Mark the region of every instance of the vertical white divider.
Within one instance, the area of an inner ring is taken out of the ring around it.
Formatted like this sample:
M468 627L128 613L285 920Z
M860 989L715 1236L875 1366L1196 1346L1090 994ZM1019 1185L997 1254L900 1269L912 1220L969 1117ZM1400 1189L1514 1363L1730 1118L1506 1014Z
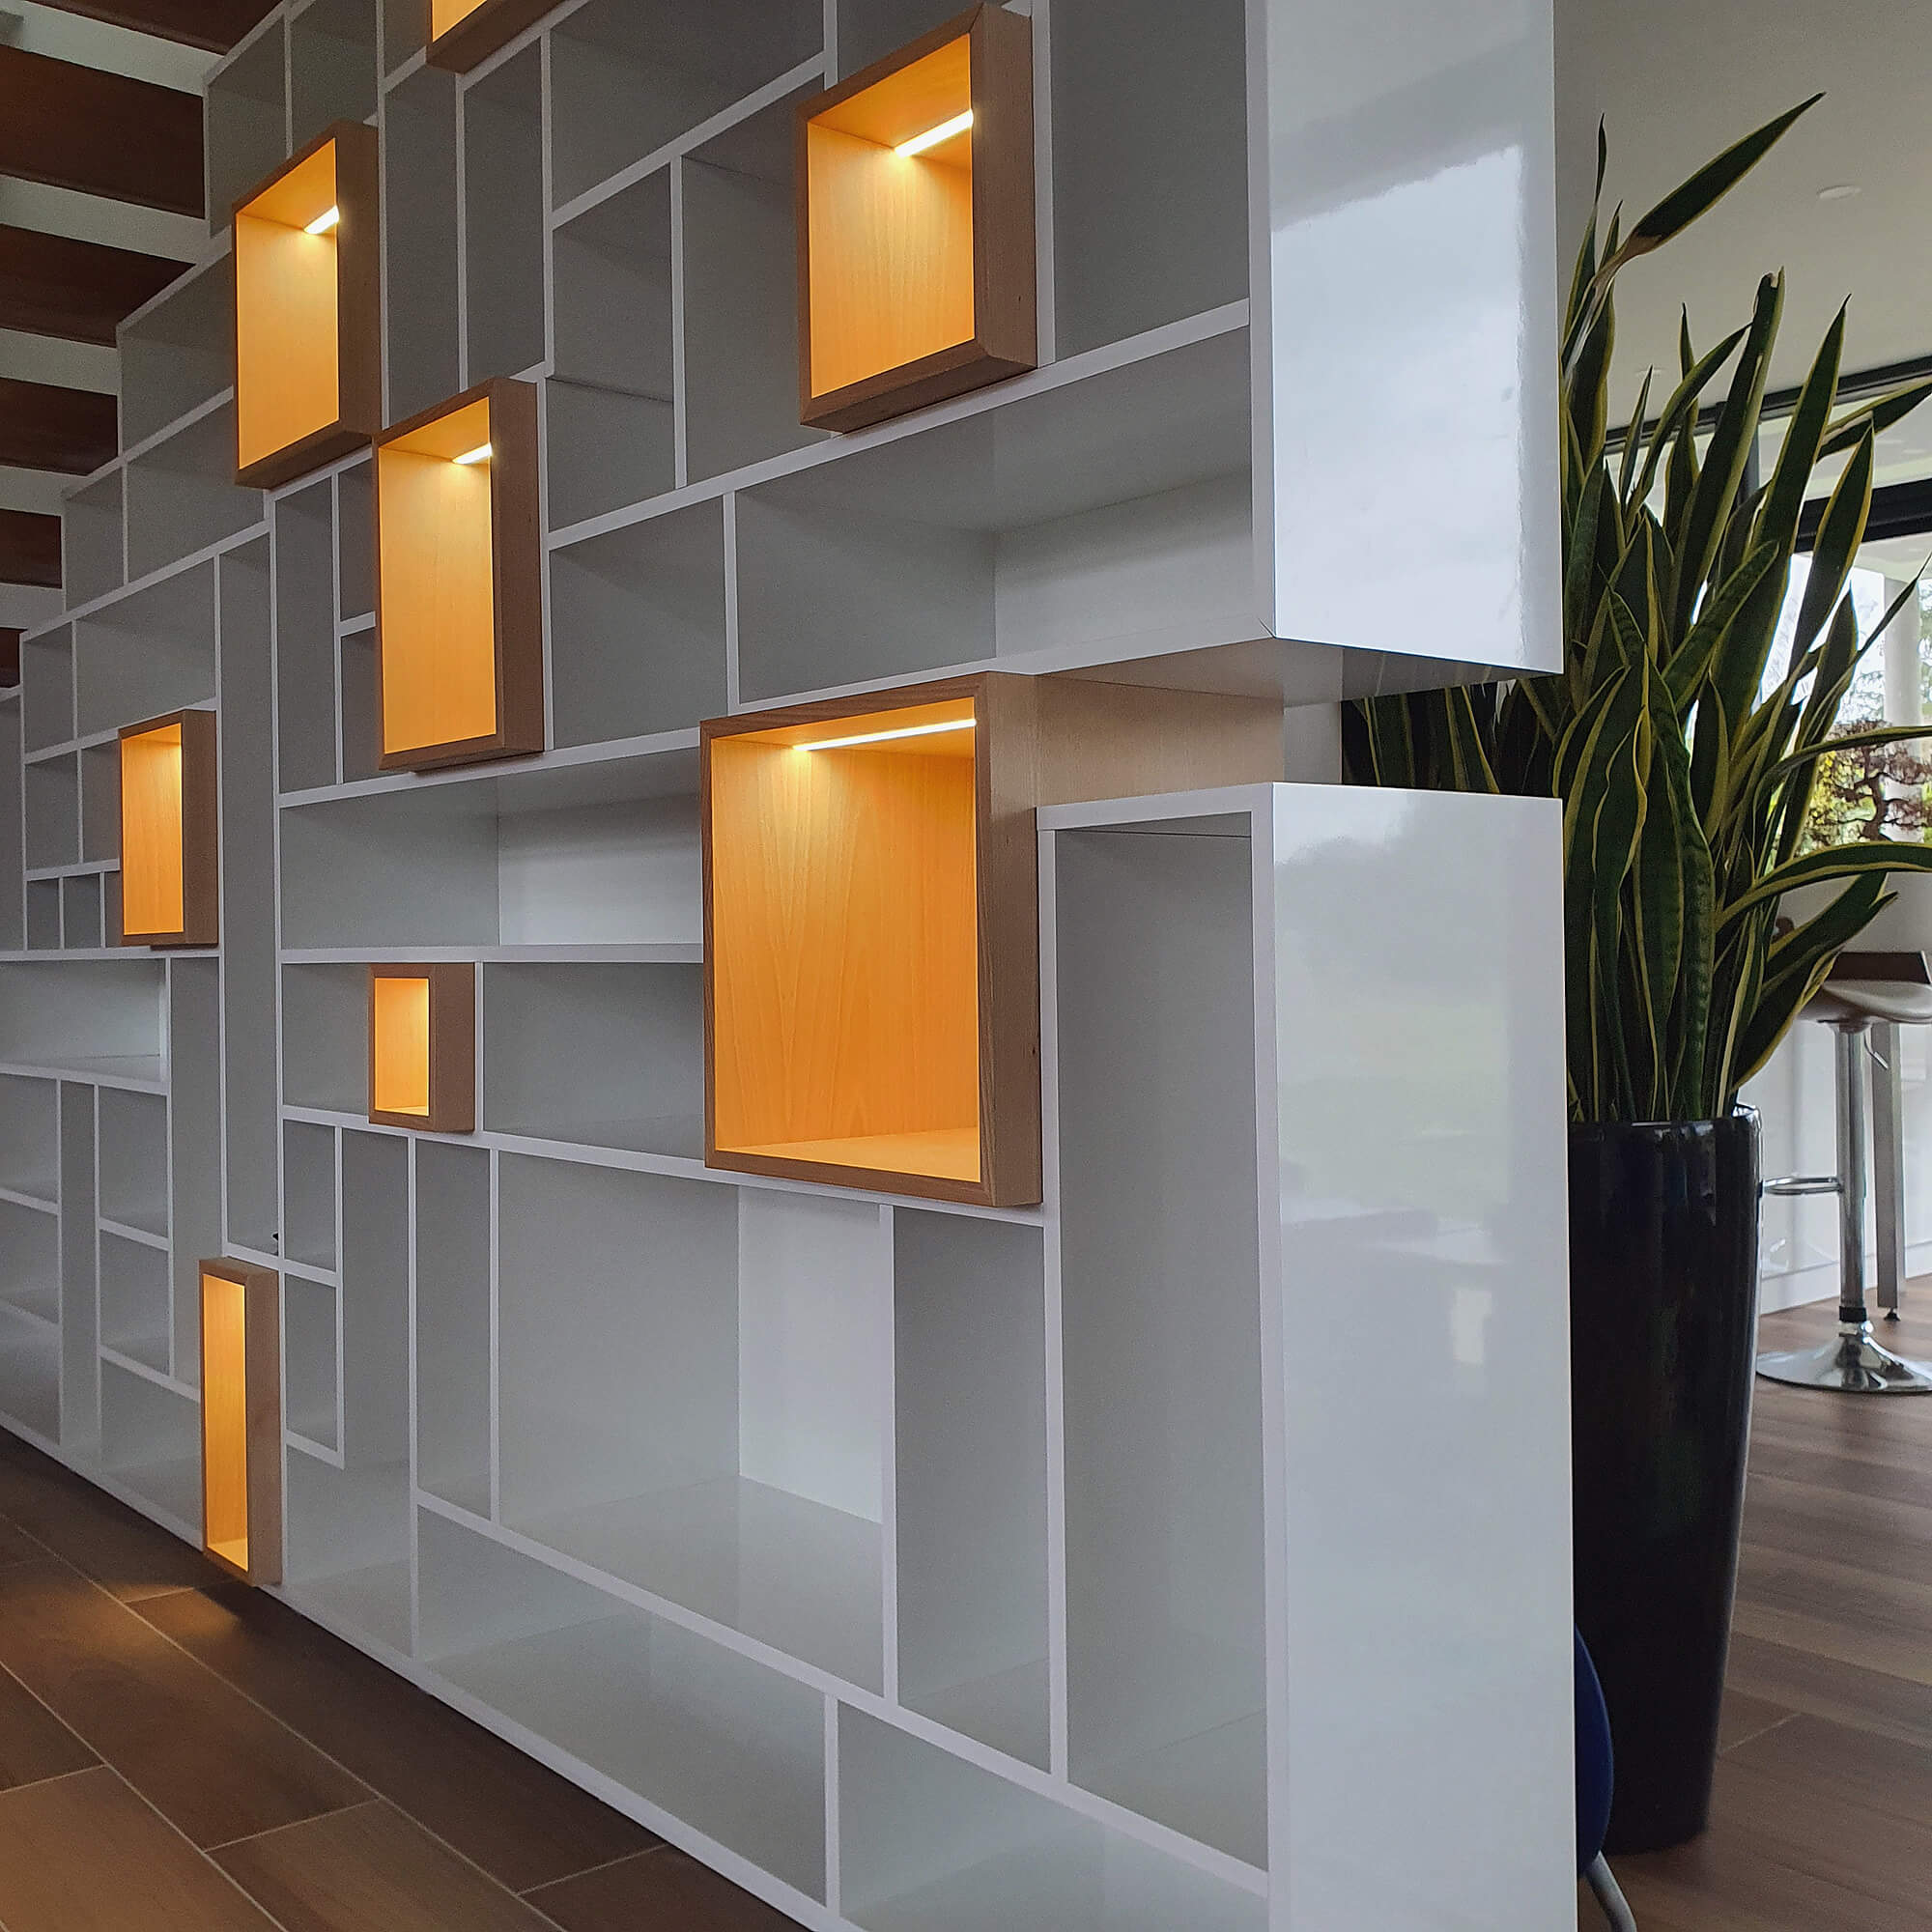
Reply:
M378 133L378 211L382 256L379 268L379 375L380 419L385 425L392 420L390 378L390 297L388 260L390 242L388 140L389 104L388 11L386 0L378 0L378 80L376 125Z
M726 492L723 497L724 593L724 647L726 710L734 714L741 708L739 654L738 526L736 513L736 492Z
M289 30L289 13L285 7L273 29L280 37L284 74L283 87L284 134L282 151L284 157L293 153L294 141L294 86L292 35Z
M412 1656L421 1650L420 1516L417 1500L419 1478L418 1435L417 1311L418 1183L417 1156L420 1143L414 1134L405 1136L408 1152L406 1174L407 1219L406 1223L408 1407L408 1542L410 1576L410 1649Z
M469 285L468 268L468 98L472 74L460 77L456 92L455 143L456 289L458 330L458 389L460 393L470 386L469 358Z
M554 373L555 359L554 237L551 219L554 206L554 114L552 37L547 27L538 38L540 114L540 164L541 170L543 274L545 297L545 325L542 370L546 378ZM540 471L547 467L546 458L540 454Z
M1057 1013L1057 981L1055 841L1051 834L1040 834L1038 858L1043 1287L1046 1448L1046 1495L1049 1772L1058 1780L1068 1777L1065 1484Z
M838 54L838 0L824 0L823 11L824 32L824 71L826 87L831 88L840 77Z
M555 744L554 702L554 672L552 619L553 554L549 546L550 511L548 468L550 385L547 379L537 384L538 513L539 578L545 718L544 743L547 749ZM554 341L554 285L546 275L546 338ZM477 1017L480 1027L480 999Z
M673 404L673 488L682 488L688 483L688 408L686 372L685 274L684 241L685 198L685 160L681 155L668 163L670 213L671 343Z
M345 698L341 599L341 532L342 513L339 470L329 478L331 567L330 574L330 644L332 667L333 718L331 724L335 747L335 779L338 784L347 781L347 749L344 724Z
M1055 314L1055 242L1051 89L1052 68L1052 0L1033 0L1033 103L1034 107L1037 283L1037 356L1042 366L1057 360Z
M839 1858L840 1833L840 1812L838 1768L838 1703L837 1697L828 1692L824 1697L825 1890L827 1909L835 1918L841 1916L841 1881Z
M899 1700L899 1673L896 1454L895 1208L888 1202L879 1208L879 1236L882 1251L883 1304L881 1314L886 1332L882 1360L887 1384L881 1414L881 1565L883 1662L882 1690L886 1703L896 1708Z
M500 1527L502 1521L500 1450L500 1151L493 1147L489 1151L490 1197L489 1217L489 1362L490 1519Z

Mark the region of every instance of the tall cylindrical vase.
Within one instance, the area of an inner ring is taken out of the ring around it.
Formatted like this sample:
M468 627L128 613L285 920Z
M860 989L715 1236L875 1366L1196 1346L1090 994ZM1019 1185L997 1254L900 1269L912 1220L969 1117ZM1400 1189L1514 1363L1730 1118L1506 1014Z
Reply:
M1672 1123L1612 1123L1572 1128L1570 1154L1572 1347L1577 1619L1603 1680L1618 1764L1608 1848L1615 1853L1662 1849L1695 1837L1707 1824L1734 1594L1749 1420L1757 1289L1760 1153L1757 1116L1744 1109L1728 1120Z

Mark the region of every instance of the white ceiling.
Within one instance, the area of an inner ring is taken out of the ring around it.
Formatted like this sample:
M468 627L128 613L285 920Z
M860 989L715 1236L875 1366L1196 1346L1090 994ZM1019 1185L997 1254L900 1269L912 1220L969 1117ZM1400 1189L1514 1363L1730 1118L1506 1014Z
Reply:
M1610 156L1605 210L1623 200L1627 223L1732 141L1815 91L1827 94L1749 179L1674 243L1634 266L1619 283L1616 397L1626 412L1648 364L1674 375L1679 303L1689 302L1693 339L1701 349L1747 321L1760 274L1784 268L1787 298L1772 386L1798 384L1840 302L1851 296L1844 367L1850 372L1932 354L1932 3L1916 0L1557 0L1559 235L1566 274L1588 213L1598 117L1606 118ZM1932 472L1932 403L1922 424L1900 426L1881 450L1883 478ZM1856 185L1857 196L1822 203L1820 189Z

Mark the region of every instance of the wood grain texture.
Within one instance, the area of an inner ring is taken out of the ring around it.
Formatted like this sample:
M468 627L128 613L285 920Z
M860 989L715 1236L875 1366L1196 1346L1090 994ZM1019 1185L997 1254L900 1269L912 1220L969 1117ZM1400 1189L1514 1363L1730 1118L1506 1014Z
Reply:
M227 51L240 42L270 10L274 0L46 0L48 4L62 11L218 53Z
M0 582L40 587L58 588L62 585L61 520L58 516L0 508Z
M557 4L557 0L433 0L432 34L424 58L429 66L466 73L542 17Z
M380 211L378 136L373 127L346 122L333 124L234 204L237 482L247 487L274 489L368 442L381 426ZM335 229L313 237L304 227L332 205L341 212Z
M529 1898L561 1932L793 1932L794 1921L680 1852L666 1846L531 1892Z
M217 1862L289 1932L440 1932L459 1926L463 1932L548 1932L538 1914L448 1850L391 1805L379 1800L221 1849Z
M282 1466L280 1279L271 1270L222 1259L200 1263L204 1549L211 1559L251 1585L279 1582L282 1572Z
M651 1833L309 1622L272 1597L229 1583L144 1599L137 1612L224 1680L298 1732L510 1889L524 1890L627 1856L656 1843Z
M855 430L1030 369L1037 361L1037 277L1033 174L1032 22L997 6L981 6L954 18L797 108L795 160L801 421L837 432ZM910 159L895 156L892 146L972 107L971 130Z
M84 476L107 463L117 451L117 400L112 394L0 377L0 465Z
M190 216L204 214L202 101L198 95L0 43L0 174Z
M0 1662L187 1837L200 1846L218 1845L358 1802L368 1794L355 1779L165 1639L137 1615L57 1561L0 1568Z
M95 1769L0 1795L0 1920L13 1932L274 1932L273 1922L108 1769Z
M423 966L371 965L368 1009L370 1122L441 1133L471 1132L475 1126L475 966L464 962Z
M1038 804L1281 778L1284 758L1281 707L1269 701L993 673L708 722L701 729L700 808L705 886L706 1162L724 1168L1012 1207L1039 1199L1038 953L1035 809ZM941 736L806 753L799 742L966 716L976 719L970 744Z
M189 264L31 229L0 224L0 327L114 348L118 324L185 272Z
M159 947L214 946L219 937L217 786L214 713L207 710L184 710L121 728L122 944Z
M543 751L545 742L536 394L532 385L499 378L397 425L378 439L374 492L378 556L377 666L378 764L383 770L421 770ZM463 467L451 459L487 441L489 461Z

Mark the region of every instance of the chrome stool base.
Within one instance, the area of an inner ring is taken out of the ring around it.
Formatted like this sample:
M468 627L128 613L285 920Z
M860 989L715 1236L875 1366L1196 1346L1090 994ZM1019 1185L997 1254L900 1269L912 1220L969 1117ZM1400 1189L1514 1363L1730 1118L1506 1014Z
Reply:
M1932 1366L1907 1360L1874 1342L1870 1321L1842 1324L1838 1338L1818 1348L1785 1352L1767 1352L1757 1356L1755 1373L1770 1379L1793 1385L1840 1392L1874 1395L1912 1395L1932 1393Z

